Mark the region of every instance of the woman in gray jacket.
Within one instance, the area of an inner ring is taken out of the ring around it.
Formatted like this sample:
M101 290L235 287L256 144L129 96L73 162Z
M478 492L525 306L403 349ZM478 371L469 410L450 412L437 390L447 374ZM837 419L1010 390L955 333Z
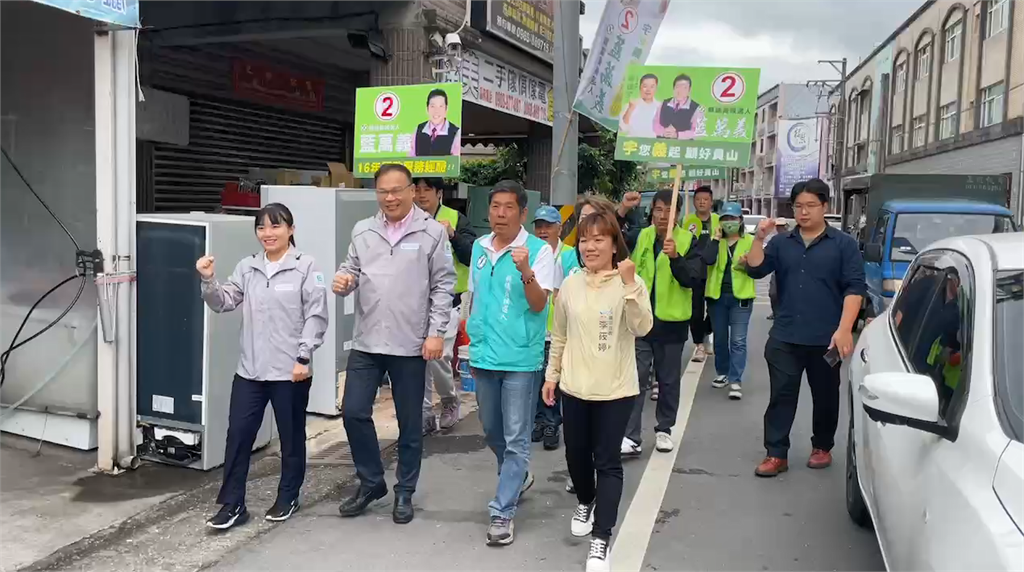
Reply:
M246 522L249 517L244 498L251 453L268 401L273 407L281 444L281 478L276 502L267 512L265 518L270 521L285 521L299 508L298 497L305 470L305 415L313 374L310 367L313 352L321 345L328 323L327 290L323 275L315 269L315 261L295 248L293 215L285 205L272 203L260 210L255 219L255 230L264 250L240 261L225 283L215 279L214 258L207 255L197 261L203 299L215 313L228 312L240 307L243 313L240 358L231 393L223 482L217 500L222 509L206 523L210 527L223 530Z

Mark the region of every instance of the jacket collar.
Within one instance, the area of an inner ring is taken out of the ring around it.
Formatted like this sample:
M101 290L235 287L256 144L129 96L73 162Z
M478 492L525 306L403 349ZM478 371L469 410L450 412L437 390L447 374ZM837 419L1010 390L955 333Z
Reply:
M428 222L432 217L413 203L409 221L401 238L418 231L422 231L426 229L427 220ZM374 229L383 236L387 237L387 231L385 223L385 216L383 211L379 210L374 217Z
M281 260L277 272L282 272L286 270L295 269L297 266L297 261L302 257L303 253L293 246L290 246ZM269 276L266 266L266 252L261 252L253 255L252 267L259 269L265 276Z

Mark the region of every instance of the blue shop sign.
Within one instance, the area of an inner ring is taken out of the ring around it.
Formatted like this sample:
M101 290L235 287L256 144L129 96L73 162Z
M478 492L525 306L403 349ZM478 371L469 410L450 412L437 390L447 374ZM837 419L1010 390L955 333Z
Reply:
M138 0L34 0L39 3L67 11L98 21L129 28L139 28L139 11Z

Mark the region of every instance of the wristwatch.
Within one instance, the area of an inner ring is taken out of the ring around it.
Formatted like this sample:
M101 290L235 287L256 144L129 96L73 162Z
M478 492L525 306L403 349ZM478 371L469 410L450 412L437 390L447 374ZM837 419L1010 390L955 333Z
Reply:
M310 361L310 359L305 357L298 357L295 361L301 365L309 365Z

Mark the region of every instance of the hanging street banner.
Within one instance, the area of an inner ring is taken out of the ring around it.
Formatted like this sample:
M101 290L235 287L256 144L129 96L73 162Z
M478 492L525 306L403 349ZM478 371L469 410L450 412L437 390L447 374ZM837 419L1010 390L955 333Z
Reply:
M749 164L751 143L754 133L760 69L736 68L630 65L624 80L625 91L624 110L618 123L615 158L619 160L707 166L744 167Z
M705 180L722 179L726 178L727 169L722 167L712 167L692 166L686 165L683 170L681 180L687 181L694 180ZM677 169L676 165L664 164L662 165L651 165L647 172L647 181L651 183L673 183L675 178Z
M798 182L819 176L820 168L819 162L820 154L819 127L817 118L794 120L778 120L778 141L775 165L774 197L788 198L794 185Z
M655 38L669 6L669 0L607 0L602 18L589 53L573 106L575 111L590 118L612 131L617 130L621 115L626 109L626 85L623 81L630 64L645 64Z
M36 2L70 12L94 20L128 28L139 28L139 9L138 0L35 0Z
M461 81L463 99L483 106L549 126L553 125L553 97L551 84L515 67L473 50L466 50L463 55L460 70L456 73L449 72L447 77L452 81Z
M554 60L554 38L555 0L486 0L486 30L509 43L534 55L551 64Z
M438 83L401 86L357 88L355 124L359 127L355 138L354 161L354 177L371 179L383 163L402 163L416 176L439 177L457 177L460 172L462 109L462 85L457 83Z

